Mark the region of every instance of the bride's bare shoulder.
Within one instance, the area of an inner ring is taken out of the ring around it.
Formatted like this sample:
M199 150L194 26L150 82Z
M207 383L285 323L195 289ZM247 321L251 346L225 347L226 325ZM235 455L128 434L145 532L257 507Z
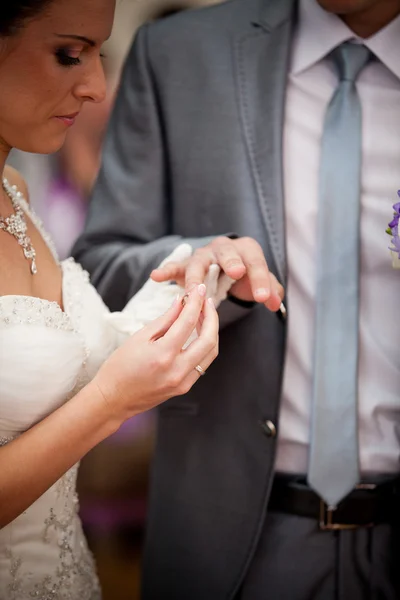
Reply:
M27 185L24 179L20 173L14 168L7 164L4 169L4 176L8 181L12 185L16 185L19 191L23 194L25 199L29 204L29 195Z

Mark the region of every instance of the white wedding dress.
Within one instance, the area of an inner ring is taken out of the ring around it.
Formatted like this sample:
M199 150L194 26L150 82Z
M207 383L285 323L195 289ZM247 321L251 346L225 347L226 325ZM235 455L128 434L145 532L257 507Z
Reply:
M78 392L95 374L103 362L124 339L167 310L179 290L178 286L169 284L157 284L149 280L121 313L110 313L100 297L89 281L87 273L71 258L60 264L63 275L63 309L56 303L36 298L20 296L0 296L0 446L5 445L55 410ZM77 465L75 465L22 514L0 531L0 600L100 600L101 594L94 563L86 542L78 514L79 505L76 491ZM210 293L218 303L224 298L231 284L230 279L218 278L218 270L210 274ZM22 196L17 194L20 205L43 236L57 261L57 256L51 241L43 230L41 222L30 209ZM168 259L181 260L191 254L191 247L182 243Z

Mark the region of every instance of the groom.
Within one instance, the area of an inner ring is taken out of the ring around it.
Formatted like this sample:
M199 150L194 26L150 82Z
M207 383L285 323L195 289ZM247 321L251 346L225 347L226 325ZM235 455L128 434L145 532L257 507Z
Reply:
M233 0L207 9L187 12L142 28L129 54L105 146L103 164L92 201L86 230L74 250L111 308L120 309L173 247L184 239L198 249L186 270L186 285L202 279L210 262L218 262L236 281L221 309L220 357L188 397L174 399L160 409L144 565L143 600L310 600L399 599L399 561L400 376L398 314L399 272L392 271L385 231L400 182L400 0ZM287 288L287 315L278 309L277 288L268 267ZM158 280L185 275L174 265L154 274Z

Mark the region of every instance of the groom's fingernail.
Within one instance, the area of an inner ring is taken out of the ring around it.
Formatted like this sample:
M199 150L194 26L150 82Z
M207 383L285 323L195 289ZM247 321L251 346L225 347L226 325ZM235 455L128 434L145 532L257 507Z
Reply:
M204 297L206 294L206 288L205 284L200 284L198 287L198 292L200 296Z
M263 297L268 298L270 295L270 290L269 290L265 288L258 288L254 293L255 297Z

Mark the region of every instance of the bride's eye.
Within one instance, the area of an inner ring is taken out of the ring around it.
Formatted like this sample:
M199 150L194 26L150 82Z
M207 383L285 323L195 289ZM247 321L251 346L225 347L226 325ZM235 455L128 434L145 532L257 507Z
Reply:
M81 61L79 57L80 53L74 50L70 50L65 48L59 48L55 53L58 63L63 66L75 66L81 64ZM73 56L73 54L77 54L77 56Z

